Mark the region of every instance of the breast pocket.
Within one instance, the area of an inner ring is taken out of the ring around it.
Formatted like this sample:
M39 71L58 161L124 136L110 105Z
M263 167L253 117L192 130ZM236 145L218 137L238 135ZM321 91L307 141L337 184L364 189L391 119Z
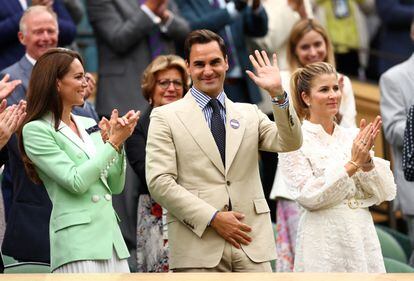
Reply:
M266 199L262 198L264 199L254 199L253 201L256 214L258 214L269 213L270 211L269 207L266 201Z

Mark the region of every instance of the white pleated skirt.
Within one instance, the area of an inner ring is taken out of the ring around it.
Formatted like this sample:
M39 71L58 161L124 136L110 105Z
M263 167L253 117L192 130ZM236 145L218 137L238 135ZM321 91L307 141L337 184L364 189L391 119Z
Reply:
M65 264L55 269L52 273L130 273L128 264L127 259L119 259L113 247L113 254L111 259L107 260L90 260L76 261Z

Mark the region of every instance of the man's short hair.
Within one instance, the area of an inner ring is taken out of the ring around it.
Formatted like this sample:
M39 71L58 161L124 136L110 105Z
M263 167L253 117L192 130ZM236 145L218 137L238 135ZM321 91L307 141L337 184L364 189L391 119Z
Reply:
M201 29L199 30L195 30L190 33L187 37L185 41L184 48L184 54L185 58L189 63L189 59L191 48L194 44L206 44L215 41L217 42L219 46L224 58L226 58L226 54L227 54L225 43L222 37L221 37L217 34L209 30L205 29Z
M50 8L46 6L40 5L34 5L36 6L32 6L25 10L19 22L19 31L25 34L26 30L26 26L25 22L27 17L31 15L30 14L34 13L47 12L52 15L56 22L57 24L57 14Z

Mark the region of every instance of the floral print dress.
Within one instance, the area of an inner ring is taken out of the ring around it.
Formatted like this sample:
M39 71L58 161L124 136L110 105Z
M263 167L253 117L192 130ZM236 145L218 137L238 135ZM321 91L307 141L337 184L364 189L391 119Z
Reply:
M138 209L137 232L137 272L168 272L169 268L168 259L168 241L166 221L166 211L147 194L143 194L139 196Z

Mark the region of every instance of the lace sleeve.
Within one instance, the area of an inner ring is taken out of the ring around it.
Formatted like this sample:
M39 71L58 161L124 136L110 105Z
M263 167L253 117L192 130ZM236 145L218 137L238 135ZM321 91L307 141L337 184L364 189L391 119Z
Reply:
M330 207L336 205L346 198L348 194L354 192L355 187L351 178L349 178L343 165L335 159L325 159L324 169L313 167L311 160L305 156L301 150L292 152L279 154L280 167L286 183L292 196L300 205L309 210L316 210Z
M373 157L375 168L368 172L358 172L356 175L356 179L355 183L357 187L362 189L366 192L373 195L378 201L374 204L379 204L384 201L389 201L394 199L396 195L396 185L394 181L394 177L390 167L390 162L377 157Z

